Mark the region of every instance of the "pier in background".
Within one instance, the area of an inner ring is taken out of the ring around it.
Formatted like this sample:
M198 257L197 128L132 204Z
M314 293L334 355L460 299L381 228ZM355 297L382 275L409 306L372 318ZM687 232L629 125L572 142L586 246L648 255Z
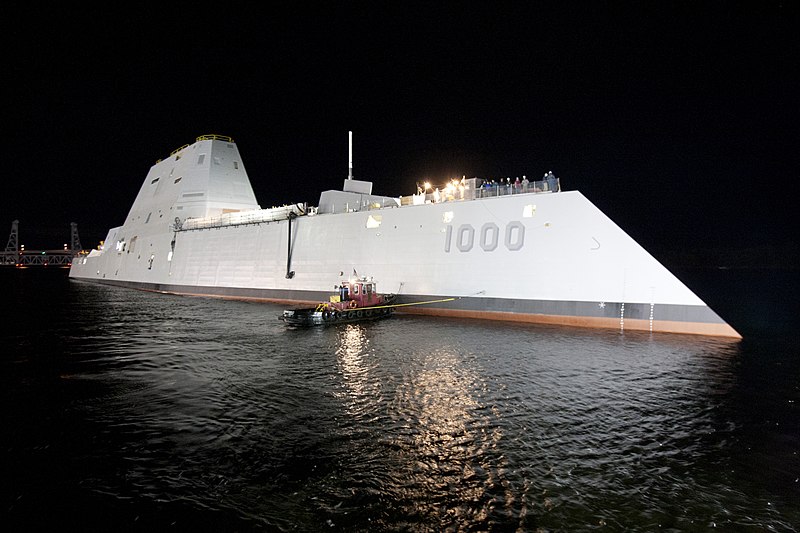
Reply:
M71 265L73 258L82 251L76 223L70 223L71 229L70 245L65 244L63 249L39 250L26 250L24 245L19 245L19 221L14 219L8 241L4 251L0 253L0 266L26 267L31 266L52 266L67 267Z

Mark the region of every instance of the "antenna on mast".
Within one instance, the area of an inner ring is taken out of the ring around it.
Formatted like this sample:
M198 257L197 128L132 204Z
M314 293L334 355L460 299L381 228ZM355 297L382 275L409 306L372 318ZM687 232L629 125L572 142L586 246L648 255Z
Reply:
M349 131L349 172L348 179L351 180L353 179L353 167L352 144L352 131Z

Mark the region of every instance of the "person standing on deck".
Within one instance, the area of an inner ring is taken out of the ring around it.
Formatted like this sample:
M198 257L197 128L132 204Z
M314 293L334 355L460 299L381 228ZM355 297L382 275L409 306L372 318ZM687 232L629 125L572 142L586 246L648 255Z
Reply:
M553 171L549 171L545 176L545 178L548 184L548 189L552 192L557 192L557 182L556 178L552 172Z

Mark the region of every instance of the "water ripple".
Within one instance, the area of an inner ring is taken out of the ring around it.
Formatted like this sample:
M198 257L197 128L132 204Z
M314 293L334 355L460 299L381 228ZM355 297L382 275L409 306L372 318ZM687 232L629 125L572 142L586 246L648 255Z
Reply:
M17 348L4 361L4 375L8 436L3 439L14 488L6 501L10 517L31 518L39 502L52 503L55 497L42 491L49 478L74 492L67 515L75 526L88 525L81 517L100 504L111 511L94 519L97 530L142 524L150 528L246 530L423 531L566 531L602 528L631 531L728 529L791 531L800 520L798 481L797 388L764 389L763 382L782 383L749 363L741 344L677 336L594 331L398 316L381 322L310 330L285 329L276 319L280 306L154 294L81 284L71 285L47 335L34 336L30 323L5 336ZM768 394L774 408L767 415L746 409L754 395ZM797 365L778 369L797 378ZM757 468L775 473L768 480Z

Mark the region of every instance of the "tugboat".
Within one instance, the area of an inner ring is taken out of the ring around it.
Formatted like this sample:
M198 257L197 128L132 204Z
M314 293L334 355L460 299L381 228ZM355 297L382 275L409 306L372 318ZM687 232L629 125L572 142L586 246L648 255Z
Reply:
M322 302L313 307L283 310L283 314L278 317L288 325L301 326L328 325L366 321L390 317L394 312L395 308L393 304L396 299L396 294L379 294L376 289L376 283L371 277L357 276L343 281L336 288L337 292L329 297L329 302Z

